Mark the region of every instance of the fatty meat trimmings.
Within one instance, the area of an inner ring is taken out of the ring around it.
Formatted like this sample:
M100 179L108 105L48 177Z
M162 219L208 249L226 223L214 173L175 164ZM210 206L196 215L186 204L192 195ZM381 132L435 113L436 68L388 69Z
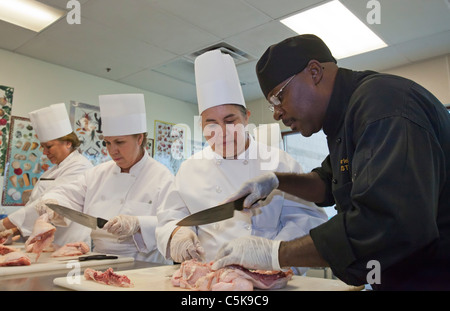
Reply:
M195 290L204 291L250 291L254 288L265 289L277 289L284 288L293 275L293 271L289 270L287 272L281 271L250 270L236 265L228 266L218 270L211 270L212 262L208 263L204 263L193 260L189 260L182 263L179 269L173 274L171 281L173 286Z

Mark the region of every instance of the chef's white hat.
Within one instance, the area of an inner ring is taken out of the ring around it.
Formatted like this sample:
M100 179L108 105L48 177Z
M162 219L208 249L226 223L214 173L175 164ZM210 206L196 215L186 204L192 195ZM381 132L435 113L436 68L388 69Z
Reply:
M195 74L197 97L199 110L199 114L209 108L225 104L237 104L246 107L236 67L233 60L230 55L224 54L219 50L213 50L204 53L195 59Z
M44 108L29 112L29 116L32 124L34 128L36 134L40 142L46 142L65 136L73 131L64 102L58 104L54 104Z
M143 133L147 133L147 127L145 103L143 94L115 94L111 95L99 95L99 102L102 126L104 136L119 136Z

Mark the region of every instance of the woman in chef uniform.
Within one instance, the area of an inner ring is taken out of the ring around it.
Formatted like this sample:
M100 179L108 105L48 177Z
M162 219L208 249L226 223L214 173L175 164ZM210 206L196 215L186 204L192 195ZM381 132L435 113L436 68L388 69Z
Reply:
M256 235L271 239L288 240L307 234L310 229L326 221L327 217L323 210L308 202L295 202L286 198L283 192L276 191L271 194L271 200L266 200L267 205L262 207L257 215L236 211L231 219L195 227L177 227L176 223L184 217L222 203L237 191L242 183L251 178L261 175L269 169L284 172L301 172L301 167L292 157L277 148L271 148L256 141L245 131L250 113L246 108L236 68L231 57L216 50L200 55L195 62L195 73L199 111L201 115L203 132L209 146L182 163L174 182L162 206L158 211L158 226L156 231L159 250L168 258L172 258L177 263L191 258L209 261L213 260L217 251L223 243L242 236Z
M145 148L146 144L147 126L144 96L140 94L120 94L118 95L103 95L99 97L100 109L104 138L108 152L112 160L98 165L92 169L87 171L74 182L57 187L43 197L43 201L37 207L39 213L47 212L51 218L61 218L44 205L48 202L53 202L93 216L109 220L103 228L92 230L93 252L110 253L129 257L133 257L137 260L161 263L168 263L157 250L155 237L156 217L156 209L168 188L173 183L173 176L167 168L149 156Z
M29 113L30 119L36 134L40 142L44 153L52 164L55 164L40 176L32 191L29 199L25 206L7 217L0 224L0 232L3 228L17 230L24 236L29 236L32 232L36 219L39 216L34 207L40 200L41 196L54 187L74 179L74 178L93 166L89 160L79 153L78 149L80 142L78 138L72 129L65 105L65 103L51 105ZM90 234L89 229L76 223L73 223L68 226L59 228L55 233L54 243L61 246L67 243L82 241L90 245Z

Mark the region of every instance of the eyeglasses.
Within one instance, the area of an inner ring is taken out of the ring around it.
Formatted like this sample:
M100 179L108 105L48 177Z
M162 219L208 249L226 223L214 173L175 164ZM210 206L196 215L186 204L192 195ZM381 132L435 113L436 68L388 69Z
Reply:
M277 106L281 105L281 100L280 102L279 96L283 91L286 86L292 81L295 76L294 74L280 89L276 94L271 96L269 99L269 110L272 112L274 112L275 106Z

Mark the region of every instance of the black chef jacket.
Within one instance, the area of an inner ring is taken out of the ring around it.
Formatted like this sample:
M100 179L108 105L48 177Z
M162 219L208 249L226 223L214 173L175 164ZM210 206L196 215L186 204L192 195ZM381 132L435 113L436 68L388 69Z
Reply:
M321 206L330 206L336 203L337 215L325 223L311 230L310 234L318 251L330 265L335 275L348 284L359 285L369 283L367 275L376 266L368 266L369 261L378 260L381 270L381 284L372 284L373 289L450 289L450 116L444 106L427 90L410 80L396 76L367 71L359 72L339 68L325 118L323 129L326 135L330 153L319 168L313 170L324 180L327 187L326 200L317 204Z

